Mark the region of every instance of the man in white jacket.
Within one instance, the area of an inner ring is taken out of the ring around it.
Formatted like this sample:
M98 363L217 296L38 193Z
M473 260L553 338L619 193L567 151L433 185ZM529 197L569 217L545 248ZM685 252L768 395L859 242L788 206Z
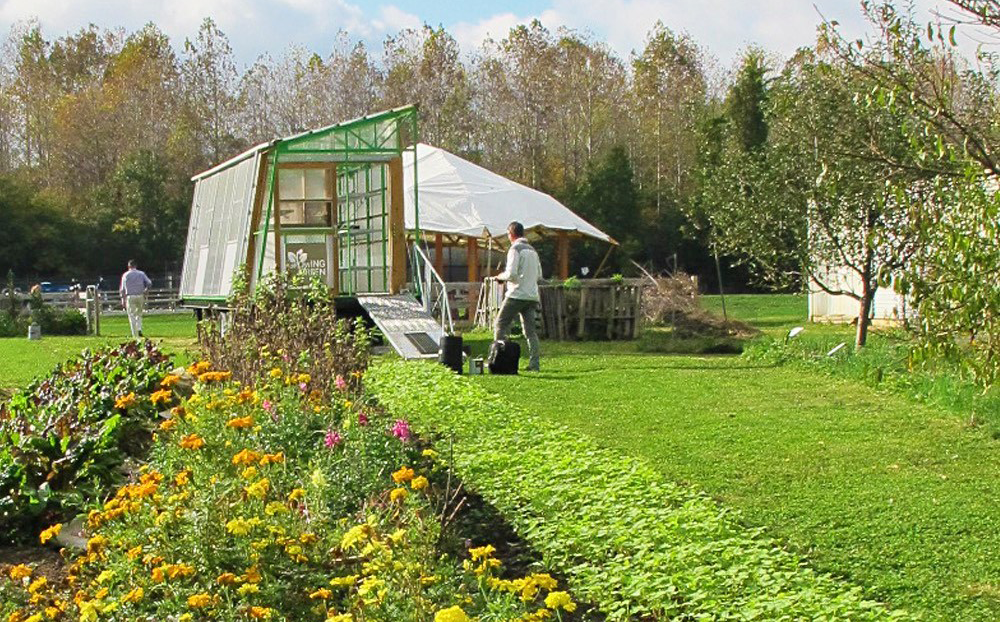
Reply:
M528 342L529 354L528 371L538 371L540 363L540 347L535 325L535 314L540 301L538 284L542 277L542 272L538 254L525 238L523 225L515 221L508 226L508 234L511 244L506 260L505 270L495 278L507 282L507 291L496 321L494 338L498 341L505 339L516 316L520 316L523 331Z

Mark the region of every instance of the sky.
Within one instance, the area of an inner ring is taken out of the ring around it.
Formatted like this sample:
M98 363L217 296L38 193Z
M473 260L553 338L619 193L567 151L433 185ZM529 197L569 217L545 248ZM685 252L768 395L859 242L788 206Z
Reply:
M293 44L324 55L329 53L339 30L347 31L351 38L366 41L377 53L385 37L407 27L444 26L457 40L466 54L476 49L487 36L501 40L512 26L536 19L553 31L562 25L607 42L625 60L633 50L641 50L649 30L658 19L675 32L687 34L726 67L731 66L748 44L757 44L785 59L799 47L814 44L816 27L823 17L839 22L844 33L852 39L865 36L866 28L858 0L510 0L501 3L482 0L448 1L390 0L145 0L0 0L0 28L4 32L20 21L37 18L48 38L55 38L78 30L92 23L102 27L122 27L132 31L151 21L169 35L179 49L185 38L194 37L204 17L212 17L229 38L239 64L248 65L264 52L277 56ZM934 20L933 11L954 14L946 0L914 0L918 21ZM974 50L975 42L966 35L962 47Z

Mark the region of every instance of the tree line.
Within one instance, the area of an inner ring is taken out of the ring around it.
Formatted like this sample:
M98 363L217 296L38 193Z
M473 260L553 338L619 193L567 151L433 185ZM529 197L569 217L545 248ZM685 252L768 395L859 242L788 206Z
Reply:
M499 173L559 197L622 242L624 250L612 258L612 270L627 266L630 258L663 268L679 253L681 265L694 270L708 258L704 238L684 231L684 206L693 199L698 142L697 121L712 103L712 60L693 40L656 22L642 50L626 60L590 36L564 29L552 32L537 22L512 28L505 37L464 53L446 29L426 26L388 36L379 55L345 33L338 35L325 56L293 44L279 57L264 56L240 70L226 35L208 18L195 36L177 45L152 23L134 33L90 27L52 39L34 21L16 25L5 39L0 83L0 214L9 225L0 230L0 271L59 273L114 271L131 255L155 272L178 267L185 236L192 175L261 141L414 102L421 110L421 139L471 159ZM574 253L574 268L596 266L604 249L593 247Z

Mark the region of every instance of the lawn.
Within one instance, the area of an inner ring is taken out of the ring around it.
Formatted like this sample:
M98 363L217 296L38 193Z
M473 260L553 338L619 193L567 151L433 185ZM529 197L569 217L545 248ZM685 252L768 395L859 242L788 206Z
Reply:
M40 341L29 341L25 338L0 338L0 389L9 389L23 386L39 375L45 374L57 364L74 356L84 349L98 346L107 343L117 343L130 337L127 317L123 315L103 316L101 327L102 336L44 336ZM195 321L190 313L177 314L149 314L144 319L144 333L148 338L161 342L166 350L178 355L178 362L187 361L186 352L195 345Z
M994 504L1000 493L1000 447L984 429L967 427L964 413L932 408L901 396L797 366L755 366L738 357L687 357L639 354L631 343L544 343L542 373L515 377L485 376L474 380L525 409L589 434L603 446L642 457L668 477L706 491L742 514L745 524L763 528L809 558L813 566L865 587L871 596L935 620L992 620L1000 618L1000 519ZM760 313L764 330L779 332L802 321L803 297L728 297L727 304L733 316L751 320ZM849 335L850 328L806 325L806 331L841 331ZM485 346L488 335L470 335L477 353Z

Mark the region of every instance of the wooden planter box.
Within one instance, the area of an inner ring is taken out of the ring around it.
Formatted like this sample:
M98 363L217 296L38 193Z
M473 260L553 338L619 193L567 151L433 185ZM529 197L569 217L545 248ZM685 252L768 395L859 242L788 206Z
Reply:
M541 307L541 331L544 338L555 340L568 340L635 339L638 334L640 319L641 288L639 279L629 279L622 282L616 282L610 279L581 280L579 288L566 288L560 283L545 284L540 287Z

